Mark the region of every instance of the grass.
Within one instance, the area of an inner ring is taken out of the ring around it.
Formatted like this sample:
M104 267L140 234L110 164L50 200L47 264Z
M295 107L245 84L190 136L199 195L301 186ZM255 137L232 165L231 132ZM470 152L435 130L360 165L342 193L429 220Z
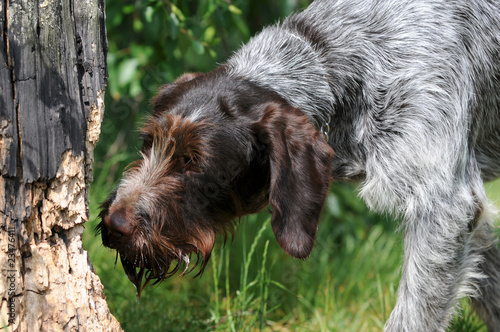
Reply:
M346 184L335 185L325 207L314 251L308 260L303 261L290 258L279 247L270 228L269 215L264 213L246 217L238 227L234 239L225 244L219 243L203 276L195 279L190 276L171 278L158 286L145 288L140 301L136 299L134 286L129 282L119 263L115 265L115 254L102 246L100 239L94 238L92 230L95 225L98 205L112 189L114 182L102 175L97 177L90 191L90 207L91 217L84 235L84 244L104 285L109 307L126 331L343 331L381 331L395 303L402 253L401 238L395 231L397 224L393 221L368 212L364 204L355 197L354 188ZM487 331L481 321L472 313L468 302L463 300L462 309L453 322L450 331ZM106 175L113 163L128 161L127 157L117 154L99 166ZM500 182L486 186L490 197L500 206Z

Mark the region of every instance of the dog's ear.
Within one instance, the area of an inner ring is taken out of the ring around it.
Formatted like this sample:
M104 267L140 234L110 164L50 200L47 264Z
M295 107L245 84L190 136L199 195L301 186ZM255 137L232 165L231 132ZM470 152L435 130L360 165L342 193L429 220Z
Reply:
M177 97L178 98L182 95L183 89L182 84L190 81L204 74L198 72L196 73L186 73L177 78L174 82L160 86L158 90L157 95L150 101L154 107L153 114L166 110L177 101Z
M333 149L328 145L325 138L321 132L313 127L306 115L298 109L285 105L271 103L266 106L261 119L253 126L257 136L257 146L268 150L271 172L269 200L272 207L272 229L280 246L290 255L297 258L306 258L312 250L321 210L327 194L332 172Z

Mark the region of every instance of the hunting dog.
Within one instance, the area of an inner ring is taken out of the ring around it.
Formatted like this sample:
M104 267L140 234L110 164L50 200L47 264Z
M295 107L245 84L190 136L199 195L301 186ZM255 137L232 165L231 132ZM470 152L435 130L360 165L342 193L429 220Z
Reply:
M404 239L404 262L396 305L385 326L386 331L445 331L461 297L468 296L490 331L500 331L500 254L493 228L493 209L485 196L483 182L500 176L500 2L496 0L317 0L306 9L259 33L216 70L205 74L185 74L172 83L161 87L154 101L154 110L141 132L143 143L141 158L128 169L116 190L102 206L100 230L104 245L117 250L127 275L140 291L151 280L160 282L180 270L186 273L198 265L203 272L218 234L226 237L239 217L256 212L270 205L272 229L280 246L293 257L307 258L313 247L319 217L331 180L355 180L360 182L359 194L373 210L391 213L399 218ZM190 254L199 260L189 268Z

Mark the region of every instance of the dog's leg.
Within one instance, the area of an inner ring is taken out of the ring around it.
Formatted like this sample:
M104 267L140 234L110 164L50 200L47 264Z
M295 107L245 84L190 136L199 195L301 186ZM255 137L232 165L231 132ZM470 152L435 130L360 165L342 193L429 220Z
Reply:
M385 330L397 332L436 331L445 331L456 309L458 299L465 296L473 296L479 293L479 283L483 278L479 266L482 260L474 235L483 207L479 192L484 191L473 154L468 156L455 157L447 150L422 153L422 164L414 163L414 156L397 152L397 146L391 153L387 152L383 155L373 155L367 165L367 177L360 194L373 209L385 211L394 211L402 218L404 234L404 263L398 293L397 303L386 324ZM440 156L441 160L432 160L433 156Z
M386 325L386 331L445 331L455 311L457 300L461 297L475 294L476 289L472 281L482 278L476 269L480 259L470 246L467 231L459 224L451 225L455 229L450 229L444 226L444 221L449 222L456 220L450 215L440 220L433 216L422 215L422 219L415 221L418 225L407 226L405 234L405 260L398 292L398 298L397 303Z
M486 209L481 217L474 233L473 241L475 246L479 248L483 248L481 252L483 259L479 266L485 278L478 281L480 288L480 292L477 297L471 299L474 308L484 321L487 326L489 331L500 331L500 250L497 243L497 237L493 229L492 225L494 213L489 213L489 209Z

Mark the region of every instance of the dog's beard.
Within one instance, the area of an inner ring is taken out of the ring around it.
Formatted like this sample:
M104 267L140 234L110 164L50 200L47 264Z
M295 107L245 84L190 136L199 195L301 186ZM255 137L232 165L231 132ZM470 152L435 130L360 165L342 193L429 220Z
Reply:
M211 250L207 252L202 250L194 244L187 244L183 241L184 244L173 244L171 240L163 234L158 229L150 229L135 232L134 236L129 237L126 241L114 238L102 221L95 228L96 235L101 235L104 246L116 250L115 266L119 257L125 272L128 278L136 288L137 292L137 297L140 298L141 294L145 287L149 284L155 285L160 283L181 271L179 276L183 276L193 271L199 266L200 269L195 277L202 275L209 259ZM101 218L107 212L105 209L101 214ZM194 253L195 257L194 261L191 259Z
M135 254L123 253L118 250L115 265L119 255L124 270L128 278L134 285L137 291L137 297L140 299L141 294L145 287L153 281L152 285L158 284L178 273L182 268L182 272L178 276L183 276L192 271L204 260L201 254L196 254L196 262L191 266L191 261L190 257L193 252L186 253L182 250L175 251L170 249L168 254L158 253L149 254L146 248ZM195 277L201 274L207 264L201 263L201 269Z

